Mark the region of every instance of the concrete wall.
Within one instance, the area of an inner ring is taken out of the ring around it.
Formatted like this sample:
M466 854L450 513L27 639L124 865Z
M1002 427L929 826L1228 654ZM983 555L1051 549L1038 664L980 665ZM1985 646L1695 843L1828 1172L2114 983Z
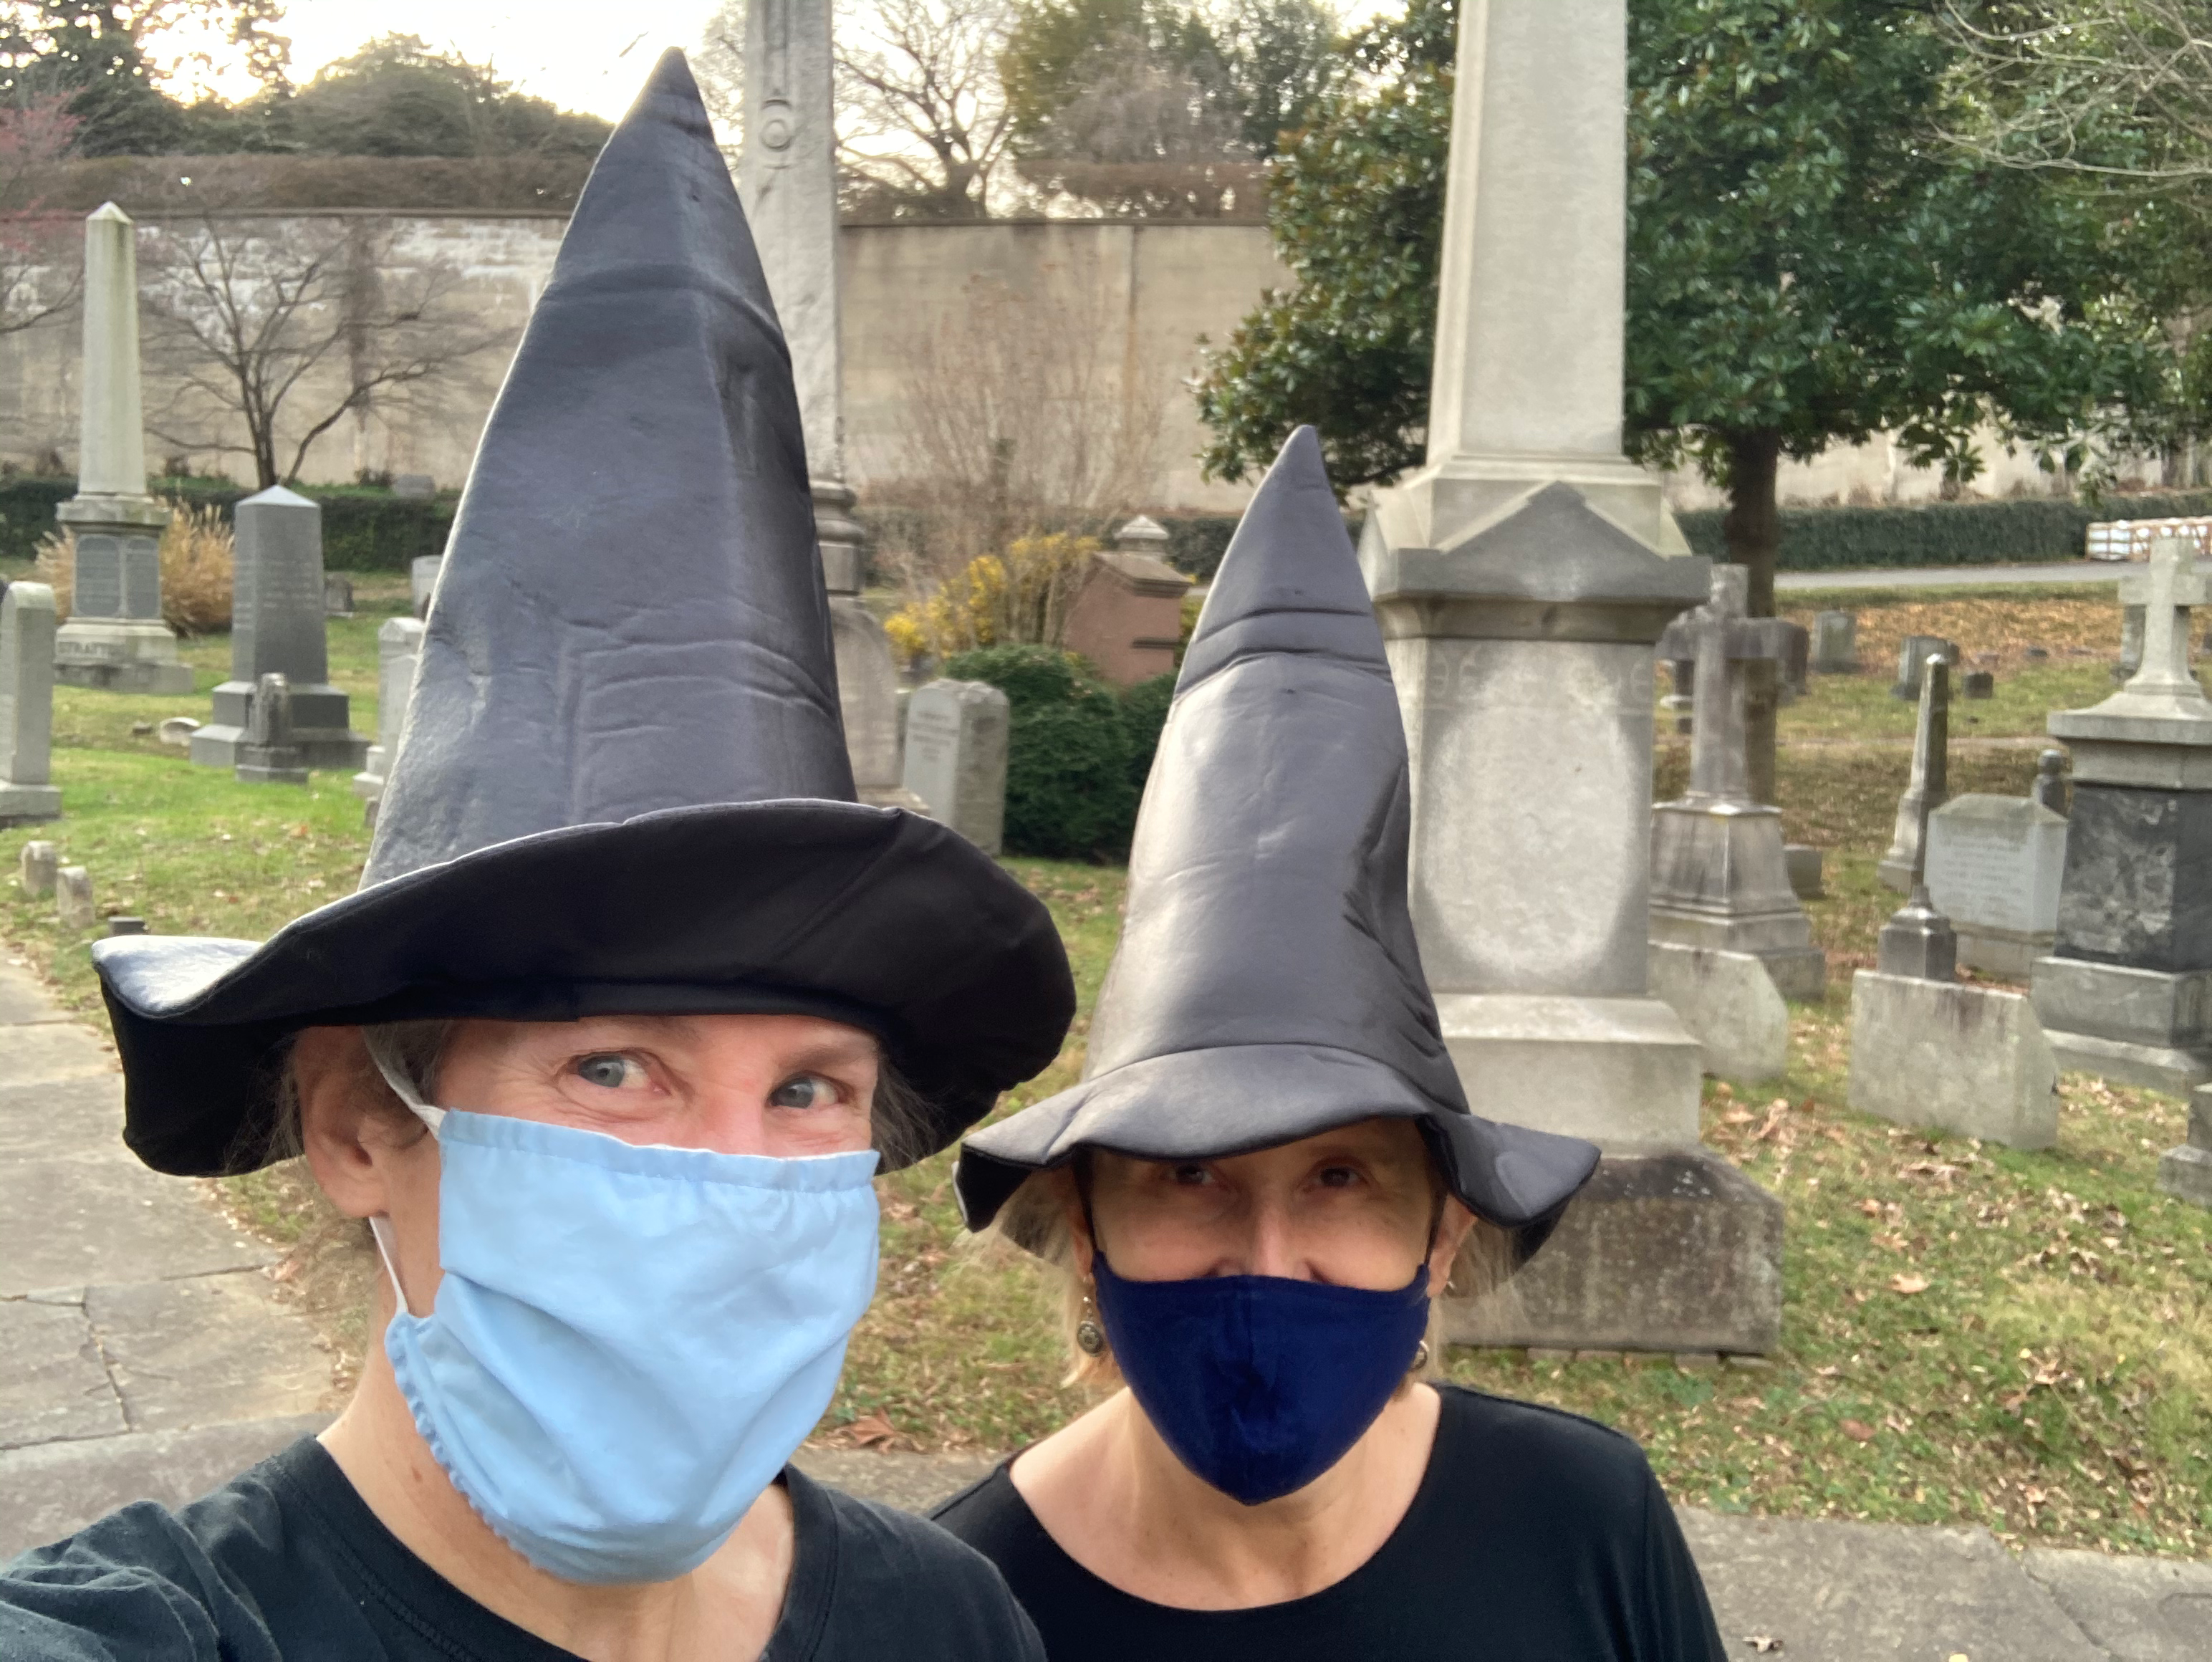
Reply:
M1267 289L1290 282L1261 226L1236 222L1027 222L851 226L842 234L848 464L864 497L916 472L908 454L916 346L987 302L1043 339L1073 334L1093 343L1098 385L1117 387L1125 374L1159 415L1150 485L1129 508L1236 512L1249 489L1201 481L1196 458L1205 438L1186 382L1199 368L1204 338L1221 344ZM362 417L349 416L314 444L304 474L311 482L348 481L362 470L429 473L443 485L461 481L504 368L505 351L489 351L447 375L433 396L382 399ZM495 323L517 336L548 276L565 225L564 215L392 212L390 268L447 265L462 278L457 300L473 324ZM77 429L78 325L74 313L0 338L0 460L34 467L52 455L73 466ZM1893 441L1882 437L1782 469L1784 502L1918 502L1939 497L1940 475L1908 466ZM251 478L248 460L192 443L191 423L176 421L176 383L149 362L146 385L149 463L181 453L199 469ZM1992 435L1983 446L1990 466L1969 494L1990 496L2063 490L2027 456L2007 457ZM345 214L261 216L249 222L258 236L295 243L329 234ZM1668 499L1678 508L1721 506L1722 496L1690 472L1668 478ZM312 376L295 405L304 420L324 414L343 393L326 373ZM163 221L149 215L140 245L148 283ZM2120 471L2155 478L2154 463Z
M957 318L978 295L991 295L1047 330L1073 323L1094 338L1100 365L1142 383L1161 417L1150 493L1133 508L1237 510L1249 490L1201 482L1195 457L1204 436L1184 381L1199 366L1201 335L1223 340L1268 285L1287 281L1260 225L1206 223L1043 223L854 226L843 232L848 458L860 490L909 473L903 437L914 340ZM505 353L489 352L446 376L441 394L415 405L382 399L361 419L349 416L313 445L303 476L312 482L350 480L360 469L432 474L442 485L461 481L504 369ZM455 301L474 323L505 323L517 336L547 277L565 224L561 216L486 216L397 213L389 269L444 263L463 278ZM51 453L73 466L78 421L78 326L73 314L0 338L0 458L33 467ZM162 374L149 343L146 393L149 464L182 453L199 468L250 478L248 459L191 442L202 435L177 417L177 381ZM262 216L251 225L258 237L298 241L328 234L336 215ZM312 375L294 402L303 421L327 411L343 393L334 370ZM150 217L142 232L143 283L154 283L161 222Z

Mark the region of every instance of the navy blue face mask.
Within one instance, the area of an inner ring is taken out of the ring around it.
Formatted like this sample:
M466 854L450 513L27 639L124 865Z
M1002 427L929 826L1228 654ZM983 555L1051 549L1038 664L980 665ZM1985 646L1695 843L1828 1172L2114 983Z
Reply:
M1121 1373L1162 1439L1194 1476L1249 1507L1302 1489L1336 1464L1374 1422L1410 1369L1428 1322L1427 1265L1402 1289L1379 1292L1279 1277L1246 1275L1133 1282L1115 1275L1102 1251L1094 1257L1097 1305Z

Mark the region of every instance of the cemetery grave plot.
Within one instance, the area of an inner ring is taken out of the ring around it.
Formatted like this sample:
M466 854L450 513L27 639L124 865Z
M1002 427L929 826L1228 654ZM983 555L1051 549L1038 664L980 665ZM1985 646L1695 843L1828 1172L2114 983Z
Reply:
M1816 938L1834 954L1829 1001L1793 1009L1792 1072L1780 1087L1745 1101L1709 1086L1703 1114L1707 1142L1781 1197L1788 1211L1784 1343L1769 1367L1679 1370L1671 1358L1577 1360L1455 1351L1452 1376L1488 1390L1547 1401L1619 1426L1643 1440L1670 1494L1716 1508L1923 1522L1979 1522L2021 1541L2203 1555L2212 1542L2212 1215L2156 1192L2156 1160L2184 1136L2184 1104L2069 1075L2056 1149L2033 1154L1917 1135L1844 1107L1849 966L1872 960L1875 934L1898 900L1873 880L1908 767L1911 707L1887 697L1898 633L1976 638L1971 619L1936 603L1892 629L1884 663L1866 599L1855 596L1869 674L1814 679L1813 697L1784 713L1783 750L1779 793L1788 837L1827 850L1827 898L1808 904ZM99 908L146 916L155 930L257 937L356 883L368 838L343 772L317 772L310 787L246 786L131 728L172 714L206 718L207 691L228 671L228 641L185 642L202 690L186 700L60 689L55 766L67 817L0 834L0 870L12 872L22 841L42 836L92 871ZM842 1387L819 1437L845 1446L1004 1451L1052 1429L1085 1405L1063 1387L1057 1293L1024 1253L963 1235L944 1155L884 1180L884 1257L878 1300L854 1336ZM334 1220L301 1173L283 1168L214 1186L239 1220L293 1250L284 1281L346 1357L362 1354L375 1261L358 1228ZM1125 874L1115 868L1022 859L1008 862L1050 906L1073 959L1083 1010L1090 1010L1117 937ZM101 1019L87 956L10 883L0 888L0 934L88 1020ZM355 618L330 624L332 673L366 731L374 720L376 628L405 602L363 582ZM2009 747L1954 740L1952 788L2024 794L2041 746L2039 718ZM1801 734L1788 724L1847 683L1875 730ZM1082 1021L1048 1072L1010 1097L1006 1111L1044 1098L1080 1075ZM1659 801L1682 788L1687 747L1670 740L1660 752ZM2096 697L2109 690L2109 641L2077 670Z

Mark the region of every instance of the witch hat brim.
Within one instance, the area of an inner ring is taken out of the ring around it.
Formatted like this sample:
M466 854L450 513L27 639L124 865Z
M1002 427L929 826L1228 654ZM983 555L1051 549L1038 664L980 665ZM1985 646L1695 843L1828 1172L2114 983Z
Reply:
M112 937L94 947L126 1075L126 1143L152 1168L184 1176L233 1174L267 1164L285 1040L301 1027L468 1016L516 1020L568 1020L598 1014L812 1014L872 1031L930 1105L932 1145L941 1147L988 1111L998 1093L1048 1065L1074 1008L1057 934L1042 904L973 846L948 829L903 812L825 801L705 806L549 832L406 874L307 913L264 943L146 936Z
M963 1146L956 1187L969 1227L985 1227L1023 1181L1091 1148L1156 1160L1227 1157L1373 1117L1410 1119L1420 1127L1453 1193L1478 1215L1511 1233L1523 1257L1539 1246L1599 1158L1590 1143L1475 1117L1468 1109L1422 971L1406 896L1411 807L1404 730L1381 635L1310 428L1287 441L1238 525L1189 643L1138 819L1122 941L1099 998L1083 1083L970 1135Z
M939 1148L1056 1054L1075 1002L1066 958L1042 903L955 832L910 814L854 803L790 358L748 228L683 54L665 54L596 163L486 427L451 537L361 891L297 920L264 943L150 937L110 939L94 951L125 1069L125 1141L156 1170L198 1176L249 1170L269 1160L289 1037L303 1027L436 1018L562 1020L588 1014L811 1013L872 1031L926 1101L927 1146Z

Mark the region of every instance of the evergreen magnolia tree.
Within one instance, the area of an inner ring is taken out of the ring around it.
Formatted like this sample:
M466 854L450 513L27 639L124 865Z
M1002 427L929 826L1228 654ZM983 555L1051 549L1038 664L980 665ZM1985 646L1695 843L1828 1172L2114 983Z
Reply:
M2051 458L2121 411L2160 401L2160 333L2131 286L2127 244L2106 215L2045 176L1985 165L1936 136L1956 48L1928 8L1852 0L1630 0L1626 428L1631 453L1657 466L1690 460L1728 491L1727 557L1748 568L1752 612L1771 615L1778 463L1890 430L1914 458L1965 482L1979 470L1973 435L1985 425ZM1407 18L1378 25L1357 47L1369 84L1336 94L1278 163L1269 218L1299 288L1267 297L1212 362L1198 396L1214 438L1204 459L1212 474L1237 478L1265 461L1293 424L1315 422L1340 484L1388 479L1422 460L1455 26L1452 0L1413 0ZM1771 779L1771 710L1754 728L1754 776Z

